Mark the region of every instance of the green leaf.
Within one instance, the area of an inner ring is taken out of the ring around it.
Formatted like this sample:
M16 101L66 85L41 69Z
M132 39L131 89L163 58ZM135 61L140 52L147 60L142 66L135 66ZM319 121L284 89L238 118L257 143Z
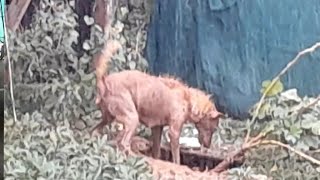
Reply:
M262 82L262 87L264 88L268 87L271 83L271 80L266 80Z
M306 136L302 136L299 140L297 144L297 147L302 149L303 150L309 150L310 147L316 149L320 148L319 142L320 140L320 136L316 135L304 135Z
M266 133L265 134L273 131L277 128L274 127L276 127L276 123L273 121L271 121L271 122L267 124L267 126L263 129L262 133Z
M259 111L258 117L259 119L263 119L268 113L270 109L270 104L266 103L264 103L261 107Z
M315 126L316 126L316 125L319 121L314 115L310 114L303 114L302 118L303 116L303 119L301 121L301 127L304 129L310 129Z
M296 125L292 125L290 128L290 134L298 138L299 138L302 133L303 132L301 128Z
M269 80L267 80L262 82L262 89L260 90L261 94L267 93L266 94L267 97L274 96L278 94L283 91L284 88L282 82L280 80L276 81L276 82L271 89L267 92L266 91L269 87L271 85L271 81Z
M316 122L312 128L312 132L315 136L316 135L320 136L320 121L317 122L317 124Z
M144 166L145 164L145 160L142 158L136 158L136 160L134 164L134 166L138 168Z
M287 130L284 131L284 136L285 140L292 143L293 144L295 144L297 141L297 137L293 135Z

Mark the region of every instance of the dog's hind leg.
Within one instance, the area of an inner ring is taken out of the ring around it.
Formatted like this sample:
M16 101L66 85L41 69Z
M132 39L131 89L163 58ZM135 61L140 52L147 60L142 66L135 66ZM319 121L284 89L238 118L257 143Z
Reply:
M108 124L109 124L109 123L112 119L112 118L108 112L105 110L103 109L101 110L102 114L102 120L95 126L94 127L90 132L90 133L92 137L101 135L102 133L103 127Z
M131 140L139 124L139 118L137 113L130 113L130 115L119 117L116 118L123 122L124 128L123 135L120 141L120 144L125 151L128 151L129 155L131 152Z
M123 135L119 143L120 147L126 151L130 153L132 152L131 149L131 139L133 136L139 124L139 116L134 103L131 99L131 95L126 94L128 95L120 94L122 95L109 97L106 102L108 102L108 109L111 115L114 116L116 121L122 124L123 124L124 128L123 131Z

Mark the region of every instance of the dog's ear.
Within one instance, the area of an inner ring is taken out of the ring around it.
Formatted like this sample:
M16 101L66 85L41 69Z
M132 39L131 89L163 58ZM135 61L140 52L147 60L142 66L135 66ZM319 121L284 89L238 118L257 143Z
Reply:
M191 114L190 115L193 120L193 121L197 122L201 121L199 120L202 119L202 115L200 110L199 107L198 109L196 105L192 105L190 110L191 112Z
M224 117L225 115L222 113L216 110L214 110L210 112L210 115L211 119L216 119L220 117Z

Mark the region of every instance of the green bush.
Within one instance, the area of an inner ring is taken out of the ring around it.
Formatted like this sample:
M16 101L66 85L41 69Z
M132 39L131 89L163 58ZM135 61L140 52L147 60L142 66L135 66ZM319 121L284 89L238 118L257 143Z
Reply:
M95 140L89 139L88 128L97 123L96 119L100 119L101 114L94 103L95 93L95 82L92 55L101 49L104 42L102 27L92 24L90 38L83 43L84 52L79 53L74 48L78 41L78 32L74 29L78 26L77 16L74 12L72 4L62 0L55 1L41 0L39 8L34 15L30 28L18 33L9 33L9 49L13 63L14 92L18 121L14 126L11 116L11 99L7 92L5 127L5 159L4 163L6 179L143 179L151 179L150 169L142 159L130 157L128 160L107 143L107 135L103 139ZM125 58L124 52L120 51L118 55L114 58L116 63L112 65L113 69L122 69L130 62ZM112 35L114 39L119 32L115 31Z
M128 160L115 149L109 145L107 134L101 139L91 139L87 130L98 122L94 119L100 119L101 114L94 103L95 93L95 79L92 64L92 55L101 49L104 40L102 28L96 25L92 24L90 38L82 44L84 51L80 53L74 50L74 46L78 43L77 18L71 5L62 0L58 0L51 3L47 0L41 0L40 8L35 14L30 28L18 33L10 33L10 50L13 63L14 93L19 122L14 123L11 114L10 96L6 92L6 106L4 142L4 166L6 179L152 179L151 171L143 159L129 157ZM259 114L258 121L253 127L253 136L265 129L273 130L266 138L281 141L310 154L314 157L320 159L320 153L310 153L320 147L319 104L311 108L307 108L305 112L297 114L298 110L306 106L314 99L310 98L300 98L293 89L282 93L274 92L265 101ZM274 179L319 179L320 168L282 148L272 146L263 146L249 152L246 156L246 161L242 166L229 170L230 179L264 179L263 174ZM138 15L150 10L131 5L134 9L129 11L128 7L118 7L111 31L111 37L120 41L124 48L114 57L110 69L110 73L128 69L146 70L147 65L146 61L141 54L145 45L146 31L146 24L149 20L148 14ZM219 147L225 144L239 146L243 143L246 131L246 121L235 121L229 117L219 122L219 127L213 136L213 144ZM193 125L185 127L181 135L189 138L197 135ZM141 128L142 135L146 136L150 134L150 130ZM165 128L163 137L166 143L168 135ZM91 24L93 18L85 17L86 22ZM282 91L283 87L279 84L278 89ZM141 6L147 6L142 2Z
M36 112L30 114L25 114L15 125L13 119L6 118L4 132L5 142L4 153L4 166L6 179L41 179L45 180L66 179L81 179L85 180L90 179L123 179L132 180L139 179L143 180L147 179L151 179L151 170L142 158L130 157L127 159L113 147L109 145L106 139L106 135L98 139L91 139L88 133L81 131L73 131L67 121L56 127L48 123L40 113Z

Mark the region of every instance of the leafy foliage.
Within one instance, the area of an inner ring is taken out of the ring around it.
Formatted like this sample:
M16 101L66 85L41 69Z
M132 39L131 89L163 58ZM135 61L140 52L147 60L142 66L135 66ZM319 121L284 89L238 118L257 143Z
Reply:
M78 26L76 14L73 11L72 7L63 1L57 1L54 3L49 3L52 1L40 1L40 8L34 15L32 24L30 29L25 30L20 33L10 33L10 40L9 49L12 55L11 59L14 61L14 70L15 94L17 106L22 113L37 111L45 113L47 119L52 120L61 120L65 117L76 117L85 116L86 112L92 112L96 107L91 103L95 93L94 88L95 84L94 75L90 66L91 57L87 51L81 58L74 49L73 46L78 43L78 32L74 29ZM102 36L102 32L92 34L92 41Z
M143 159L130 157L128 159L107 143L106 139L106 135L98 139L94 139L90 138L89 134L85 132L77 132L70 129L70 124L66 121L61 125L56 127L48 123L43 116L39 112L35 111L34 113L23 115L21 120L14 124L12 119L7 118L5 122L4 134L5 138L4 159L4 166L6 179L73 179L121 179L151 179L151 171Z
M283 140L297 148L303 150L307 150L316 149L320 148L320 143L316 143L320 141L320 132L319 134L320 124L319 118L320 110L319 103L309 109L308 105L315 101L315 98L308 98L306 97L302 99L297 95L297 89L292 89L281 93L281 96L271 97L266 99L259 114L259 119L269 120L263 123L273 132L269 135L278 139Z
M74 13L73 6L74 2L67 3L63 0L53 1L41 0L39 8L34 15L30 28L18 33L10 33L10 44L9 49L12 55L11 58L14 62L14 77L16 106L22 114L27 113L31 113L36 110L44 114L52 123L67 118L71 120L73 126L76 122L82 126L91 126L96 123L91 119L98 119L101 115L92 100L95 96L95 79L92 64L92 55L101 49L104 42L103 32L101 27L92 23L93 19L87 16L85 18L87 23L91 25L91 31L90 38L85 41L82 45L86 51L77 53L74 48L78 41L78 33L75 29L78 25L77 20L78 16ZM141 54L145 44L146 33L145 29L146 25L141 23L149 18L147 13L137 8L131 13L126 6L117 8L117 18L114 22L110 32L111 38L119 40L125 48L121 49L119 53L113 59L110 72L116 72L125 69L136 68L134 69L145 70L147 66L146 61ZM10 107L10 100L6 101L7 107ZM137 40L137 35L141 38ZM10 99L7 93L7 99ZM127 16L130 12L131 16ZM129 25L132 26L130 30Z
M259 122L255 124L253 134L257 134L260 132L267 131L271 133L266 138L277 140L288 144L296 149L306 153L311 156L317 159L320 159L320 153L314 150L320 149L319 119L320 111L320 102L316 103L311 108L310 104L315 102L315 98L306 97L302 98L299 97L296 89L290 89L279 94L268 98L264 101L263 108L258 117ZM276 146L262 146L251 150L246 157L246 161L242 168L236 168L236 170L231 170L231 175L238 175L235 177L250 177L244 174L246 168L251 167L251 171L257 173L264 174L275 179L320 179L320 168L315 166L311 163L287 150ZM231 129L236 132L232 139L239 139L239 136L244 138L244 129ZM253 113L254 106L251 111ZM222 132L225 127L222 127Z
M73 1L56 0L58 1L41 0L39 8L34 15L30 28L18 33L9 33L9 48L14 66L14 92L19 121L13 127L10 112L6 110L5 147L5 173L7 179L63 179L151 179L150 170L143 160L134 158L126 159L106 142L107 136L99 140L91 140L88 136L88 128L98 123L94 120L102 116L93 101L95 95L95 79L92 64L92 55L101 49L104 40L102 28L92 23L90 38L83 43L84 52L77 52L74 47L78 42L78 33L75 29L78 25L77 16L74 12ZM145 60L141 57L142 49L137 49L144 45L144 41L136 43L136 36L134 39L124 38L124 28L117 29L120 23L124 27L123 21L129 23L136 20L129 21L125 18L120 21L116 20L112 28L111 38L122 39L123 47L138 47L135 51L136 58L127 58L132 52L126 48L118 53L111 68L113 72L128 68L131 61L135 61L136 69L144 70L147 65ZM7 110L11 109L10 95L6 93L7 98L6 105ZM133 37L132 33L137 33L126 30L127 34ZM93 18L86 17L88 24ZM110 131L115 131L115 127L111 127ZM138 13L133 17L141 17Z
M14 89L19 120L15 125L7 110L5 120L5 147L4 166L7 179L113 179L151 179L151 171L142 159L132 158L126 159L105 141L109 138L106 134L102 139L90 139L87 130L96 123L95 119L99 119L101 115L94 103L95 91L95 81L92 64L92 55L101 49L104 40L102 28L96 25L91 17L86 16L85 21L91 28L90 38L82 44L84 52L78 52L74 49L74 45L78 44L77 17L73 11L72 3L66 3L62 0L51 1L47 0L41 0L40 9L35 13L31 27L19 33L10 33L10 44L9 48L14 64ZM268 92L258 117L259 121L254 126L253 134L257 134L262 131L271 130L268 138L277 140L287 143L296 148L309 153L320 148L320 134L319 129L320 105L319 103L310 108L305 108L315 99L306 97L300 98L295 90L290 90L283 92L283 85L280 81ZM147 63L141 54L145 46L146 36L146 29L149 19L150 8L146 0L130 1L128 6L119 6L110 32L111 38L119 40L124 47L114 58L109 73L117 72L126 69L136 69L146 71ZM246 158L246 162L242 167L234 168L229 171L230 179L264 179L271 176L275 179L319 179L320 169L281 148L272 146L264 146L251 151ZM246 122L238 121L227 118L219 122L219 127L213 136L212 143L218 147L223 144L241 145L246 132ZM182 133L183 137L198 137L193 125L186 125ZM150 130L142 126L139 130L141 136L150 136ZM265 80L261 93L265 91L271 82ZM168 141L167 129L164 129L163 141ZM320 153L312 153L313 157L320 159ZM10 100L5 103L10 109ZM118 128L111 127L110 131L114 131Z

